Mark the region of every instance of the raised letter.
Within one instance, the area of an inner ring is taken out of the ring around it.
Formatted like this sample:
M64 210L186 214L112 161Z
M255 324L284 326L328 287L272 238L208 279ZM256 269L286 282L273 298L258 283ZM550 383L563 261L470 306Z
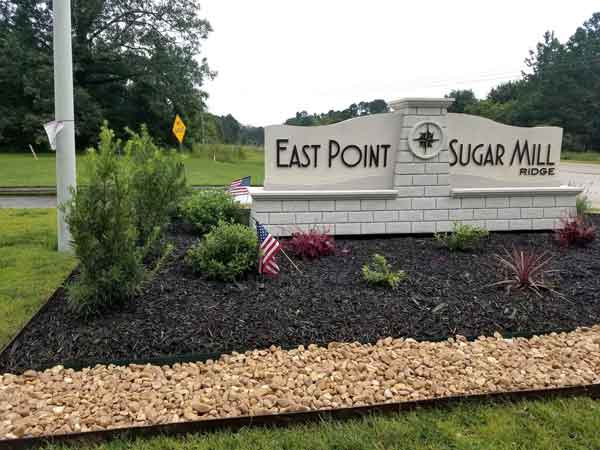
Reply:
M313 167L317 168L317 153L318 149L322 146L319 144L314 144L316 145L311 145L311 147L313 150L313 159L314 163Z
M301 166L299 156L297 145L295 144L293 148L292 153L290 160L289 167L291 167L295 165L299 168Z
M380 146L384 149L384 155L383 160L384 162L383 167L387 167L387 159L388 151L391 146L392 145L386 144Z
M459 142L458 141L457 139L454 139L450 141L449 146L451 154L451 159L449 164L451 167L455 165L458 161L458 159L456 151L454 147L454 145Z
M496 156L495 165L501 164L499 165L504 165L503 160L504 159L502 159L505 153L505 148L502 144L498 144L496 147Z
M355 145L348 145L343 149L341 157L342 161L346 166L350 167L354 167L358 165L361 161L362 157L362 153L359 147ZM345 155L347 150L351 150L350 149L356 150L358 153L358 157L357 161L353 164L349 164L345 159Z
M528 144L528 142L526 139L523 148L521 149L519 140L517 140L513 153L510 164L512 166L517 155L519 156L519 164L522 164L523 160L524 157L527 156L527 161L528 165L531 165L531 161Z
M373 163L375 160L375 167L379 167L379 150L380 148L378 144L375 151L374 152L373 146L369 144L369 167L373 167Z
M337 157L340 151L340 145L337 141L333 140L329 140L329 154L328 167L331 168L332 166L332 160L336 157ZM332 155L332 149L334 145L337 146L337 150L334 155L333 153Z
M551 144L548 144L547 148L546 161L546 165L555 165L555 163L550 161L551 149Z
M276 142L277 155L276 159L277 163L277 167L289 167L288 165L282 164L281 165L280 156L280 152L284 150L287 150L287 146L281 146L281 144L286 144L290 141L287 139L277 139Z

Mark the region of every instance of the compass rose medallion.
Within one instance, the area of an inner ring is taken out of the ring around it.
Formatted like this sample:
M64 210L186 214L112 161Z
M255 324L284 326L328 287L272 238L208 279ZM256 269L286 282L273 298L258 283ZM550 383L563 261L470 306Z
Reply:
M413 154L419 158L424 159L430 159L436 156L442 149L444 138L444 134L440 125L435 122L421 122L415 125L411 131L409 139L409 147Z

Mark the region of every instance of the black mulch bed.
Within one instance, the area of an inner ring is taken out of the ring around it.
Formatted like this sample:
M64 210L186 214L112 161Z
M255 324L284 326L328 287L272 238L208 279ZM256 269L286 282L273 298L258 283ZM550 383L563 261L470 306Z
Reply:
M452 253L438 246L432 237L391 237L352 239L338 239L339 254L313 262L298 262L304 273L298 274L283 257L278 257L282 272L277 279L262 279L254 275L234 285L208 281L193 274L182 262L185 251L198 238L180 229L172 235L177 250L128 309L95 319L82 321L67 309L64 296L59 296L31 323L20 337L0 358L0 371L19 372L29 368L42 368L61 363L77 361L88 363L118 360L141 360L185 354L210 354L268 347L274 344L285 348L310 343L324 344L333 341L373 342L387 336L432 339L459 334L467 336L490 335L496 331L514 334L544 333L600 323L600 241L586 248L562 250L554 241L552 233L493 233L478 252ZM512 291L509 296L502 288L488 286L502 279L493 255L513 246L547 250L555 257L549 268L559 270L550 278L563 297L547 291L541 299L530 291ZM375 252L384 254L395 267L407 271L409 276L396 291L369 287L360 278L361 265Z

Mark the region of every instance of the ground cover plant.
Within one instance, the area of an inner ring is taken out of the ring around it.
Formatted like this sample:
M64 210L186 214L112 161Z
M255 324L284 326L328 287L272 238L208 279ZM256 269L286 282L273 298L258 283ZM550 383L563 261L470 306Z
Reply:
M557 228L555 235L556 239L562 247L577 246L584 246L595 240L596 234L596 226L588 221L584 216L578 216L576 217L566 217L561 220L561 226Z
M253 185L262 185L264 177L264 153L261 147L243 147L248 159L240 160L233 159L229 162L215 160L184 151L182 155L188 184L192 185L213 186L225 186L235 179L250 175ZM0 187L29 187L37 186L54 188L56 184L55 175L56 165L54 153L39 153L37 161L31 153L24 152L22 153L0 153ZM77 169L79 175L87 157L84 152L78 152L77 157ZM79 183L83 181L80 176Z
M481 240L489 235L489 232L483 228L471 225L454 222L452 231L449 233L439 233L435 235L436 240L444 245L451 251L464 251L476 248L480 246Z
M547 267L552 261L547 252L537 252L534 250L526 250L514 248L509 252L505 248L504 255L496 255L497 259L504 270L504 280L494 284L498 286L504 286L509 291L513 288L527 288L533 290L538 296L542 296L540 289L551 289L546 280L546 276L549 272Z
M205 274L208 278L223 281L233 281L249 271L256 266L257 256L257 237L255 231L244 225L221 222L203 237L201 241L189 249L186 256L186 262L195 271Z
M174 248L170 256L130 303L118 310L83 322L67 308L64 296L56 298L42 315L34 320L16 344L20 350L0 355L0 370L15 371L70 361L88 365L100 361L163 358L184 354L207 355L278 345L287 348L310 343L325 344L333 341L372 342L386 336L410 336L421 339L437 339L458 334L469 336L490 335L497 331L506 334L544 333L600 323L600 278L591 275L600 271L600 243L595 241L584 247L560 248L551 232L511 233L492 233L478 252L447 252L440 249L433 237L408 236L335 239L338 247L351 250L304 263L299 274L284 256L277 259L282 273L276 278L263 278L253 269L234 283L211 280L204 274L193 271L185 262L187 251L198 242L198 235L181 224L172 224L168 236ZM529 289L514 289L508 294L503 290L489 287L498 281L498 263L494 255L512 247L546 249L552 258L547 270L554 270L551 280L556 291L542 290L542 298ZM375 289L362 279L362 267L376 253L384 256L393 268L405 270L409 275L396 289ZM590 216L594 224L600 223L600 217Z
M325 230L312 229L307 231L299 231L293 232L291 238L285 242L286 250L293 255L303 259L315 259L334 254L336 249L334 237Z
M9 340L25 323L62 282L75 266L76 260L73 256L56 252L56 211L52 209L0 209L0 348L7 344Z
M407 275L404 271L394 271L393 269L387 261L385 257L379 254L374 254L371 259L367 264L363 265L361 270L363 279L368 283L374 285L380 285L389 287L393 289L397 288L400 282L405 279Z

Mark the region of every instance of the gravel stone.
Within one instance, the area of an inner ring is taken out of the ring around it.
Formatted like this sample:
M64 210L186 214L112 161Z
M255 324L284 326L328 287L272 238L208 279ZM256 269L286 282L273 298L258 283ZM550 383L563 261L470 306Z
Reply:
M28 371L19 376L8 373L0 376L0 439L9 439L218 418L330 409L460 395L562 387L600 383L600 326L580 328L573 332L504 340L499 333L469 343L460 335L441 342L418 342L413 339L382 339L373 344L331 343L326 347L311 345L286 351L278 347L224 355L217 361L175 364L171 366L133 365L125 366L101 365L76 371L58 366L42 372Z

